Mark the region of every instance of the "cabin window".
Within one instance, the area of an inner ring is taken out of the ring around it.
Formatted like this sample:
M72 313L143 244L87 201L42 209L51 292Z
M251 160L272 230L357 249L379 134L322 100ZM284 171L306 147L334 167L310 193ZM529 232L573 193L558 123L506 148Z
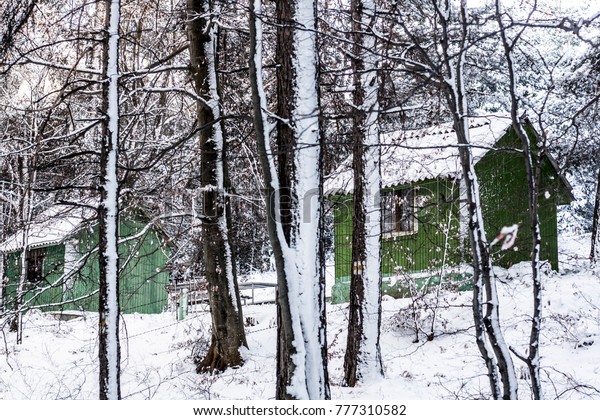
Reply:
M415 192L414 188L406 188L404 189L399 189L384 191L381 194L382 226L382 232L385 237L415 233L417 230L417 226L415 218Z
M43 249L34 249L27 252L27 281L30 283L40 283L43 279L43 273L44 259L45 255Z

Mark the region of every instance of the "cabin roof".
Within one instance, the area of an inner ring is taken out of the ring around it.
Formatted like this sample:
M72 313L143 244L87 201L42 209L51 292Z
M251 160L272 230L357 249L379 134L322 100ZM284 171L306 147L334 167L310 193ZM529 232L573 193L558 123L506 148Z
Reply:
M380 136L382 150L381 165L382 188L386 188L436 178L462 178L462 173L456 135L451 123L441 125L419 130L399 131L384 134ZM507 131L511 125L510 117L501 116L471 117L469 131L472 157L475 165ZM327 177L324 187L325 191L328 195L353 192L353 182L352 155L337 169Z
M90 218L92 211L88 208L67 206L63 205L56 205L38 215L33 222L29 225L28 232L22 229L9 237L0 244L0 254L14 252L22 249L24 245L24 234L27 233L27 244L29 248L40 248L58 244L77 232Z

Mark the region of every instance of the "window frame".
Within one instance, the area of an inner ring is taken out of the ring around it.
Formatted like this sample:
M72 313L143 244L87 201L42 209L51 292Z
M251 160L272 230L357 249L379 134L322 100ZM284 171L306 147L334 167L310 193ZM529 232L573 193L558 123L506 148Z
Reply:
M44 267L46 256L44 248L36 248L27 250L27 271L26 282L30 284L37 284L41 283L44 279Z
M381 190L380 204L381 202L381 230L383 239L394 238L394 237L415 235L418 231L418 221L416 215L416 201L418 188L413 186ZM387 220L390 216L395 218L392 229L386 229ZM385 201L390 199L391 195L393 202L393 209L388 209ZM410 222L410 229L402 229L403 221ZM407 214L406 219L403 215Z

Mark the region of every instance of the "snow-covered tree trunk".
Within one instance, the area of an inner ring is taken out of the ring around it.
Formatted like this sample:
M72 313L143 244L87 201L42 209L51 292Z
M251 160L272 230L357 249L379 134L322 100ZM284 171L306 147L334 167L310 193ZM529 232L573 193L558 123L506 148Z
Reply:
M15 315L12 329L16 331L17 335L16 340L16 344L22 344L23 332L23 299L25 292L25 285L27 281L28 265L29 241L29 228L31 221L32 208L31 201L31 191L28 188L24 189L21 204L21 219L24 223L24 227L22 231L21 240L22 247L19 259L19 263L20 271L15 302L16 317ZM30 170L27 167L28 160L26 156L24 158L24 166L22 170L27 172Z
M517 107L512 108L513 126L523 145L523 152L527 177L530 226L532 238L531 265L533 289L533 310L528 353L526 358L521 357L527 364L530 373L533 395L536 400L543 399L542 383L540 373L540 345L543 302L540 254L541 256L541 229L538 208L539 189L541 174L540 156L534 161L529 138L522 125L516 112Z
M287 108L289 114L286 133L278 133L278 161L276 165L269 140L272 127L267 118L267 101L262 80L262 47L263 33L260 18L262 10L261 0L250 0L251 57L250 68L254 110L254 119L261 165L265 181L268 227L277 269L278 283L277 303L278 309L277 371L276 399L325 399L330 397L327 372L326 351L324 285L319 255L320 237L319 227L322 193L320 169L321 158L318 111L316 36L316 4L312 1L283 1L277 3L281 32L290 37L290 43L282 46L288 49L290 61L279 68L278 102L280 110Z
M267 214L267 227L277 274L277 313L278 325L277 364L278 380L276 392L276 397L280 399L287 397L287 381L281 381L279 372L283 369L289 370L291 376L295 367L289 358L282 358L282 354L293 353L293 348L282 349L282 343L287 343L286 336L293 333L291 326L291 312L289 305L287 288L289 264L289 247L283 224L281 189L277 164L270 141L270 135L275 126L267 119L268 105L263 80L262 62L263 48L262 0L249 0L250 54L249 66L253 105L253 115L259 159L264 179L264 196Z
M104 118L101 151L101 202L98 210L99 224L99 372L99 398L113 400L121 398L120 379L119 305L118 219L119 203L118 160L119 138L119 67L118 63L119 43L120 0L109 0L106 4L106 38L104 46L103 71L103 102Z
M591 249L590 247L590 262L594 264L600 260L600 170L598 170L597 179L595 199L594 206L594 212L592 222Z
M516 43L510 40L502 15L502 10L499 0L496 0L496 16L500 31L500 35L506 60L506 68L509 79L509 88L512 126L521 143L528 188L528 211L532 240L531 263L533 290L533 312L528 353L526 357L520 356L526 363L530 373L532 390L535 399L542 399L543 397L540 373L540 359L539 350L542 316L542 283L540 266L541 238L541 231L538 207L539 190L541 175L541 151L534 160L531 142L523 126L523 122L519 115L520 109L520 99L517 89L517 77L512 55Z
M472 252L474 276L473 285L473 307L476 341L487 367L493 398L517 399L518 384L510 351L504 340L499 318L499 303L495 280L492 274L492 263L485 231L480 198L479 185L470 148L468 110L464 66L469 30L467 5L465 0L461 0L458 12L461 30L459 44L454 51L449 42L451 38L452 1L443 0L437 9L442 31L442 48L445 71L444 90L453 119L459 145L459 152L466 192L469 218L469 234Z
M21 250L19 258L19 274L15 299L14 304L15 315L11 323L11 330L17 332L16 343L22 345L23 335L23 315L25 310L24 297L27 291L26 287L28 280L29 264L29 243L30 227L33 215L34 195L33 189L37 176L37 172L35 169L38 155L39 143L36 142L39 138L37 130L39 128L35 117L32 123L33 129L32 137L35 145L33 152L27 153L17 158L17 167L19 182L18 212L20 221L23 227L21 233Z
M0 183L1 190L0 191L0 243L4 242L6 238L8 230L7 227L10 226L11 220L11 205L14 205L12 197L8 197L13 195L6 187L7 182L3 180ZM0 313L8 309L7 304L8 298L7 293L8 277L6 274L6 263L4 254L0 254ZM0 165L0 171L4 169L4 165Z
M298 199L297 206L294 210L294 234L289 242L295 251L292 257L296 267L297 283L289 281L289 300L292 304L293 317L297 316L301 324L296 326L304 341L303 346L293 342L300 354L304 352L304 368L300 371L296 372L287 391L291 394L302 395L306 391L306 397L312 399L322 399L329 398L329 390L326 363L325 287L319 251L321 242L320 220L323 202L322 181L322 161L319 116L318 64L317 43L317 0L298 0L295 6L295 18L293 66L295 70L293 108L291 122L294 132L294 142L296 146L294 179L293 183L295 195Z
M226 189L226 164L225 141L222 126L217 71L218 25L212 20L219 17L219 8L216 1L202 0L188 0L188 33L191 63L196 92L200 98L197 102L197 110L198 124L201 128L199 135L199 140L201 175L202 244L212 323L212 341L206 356L197 365L198 371L223 370L231 366L238 366L244 363L239 348L247 346L244 329L242 311L238 287L236 279L227 217L229 202Z
M5 270L5 261L4 256L2 253L0 256L0 313L4 312L5 308L6 283Z
M20 263L20 271L15 301L15 308L16 314L11 329L17 332L16 343L18 344L22 344L23 330L23 299L25 292L25 285L27 281L28 265L28 258L29 246L28 242L29 232L29 223L27 222L27 224L22 233L22 247L19 259Z
M352 30L353 46L352 64L354 79L353 96L354 100L353 131L354 200L352 250L352 261L353 267L351 276L347 344L344 362L344 381L349 386L355 386L357 382L379 377L383 374L379 341L381 318L381 216L380 193L381 185L378 116L379 108L378 101L379 87L376 48L376 37L369 31L375 24L375 3L371 0L352 0L351 5L353 26Z
M5 198L5 192L4 190L5 186L4 182L0 180L0 243L4 242L5 238L5 229L9 219L7 215L7 207L3 201ZM0 313L4 311L5 295L5 258L3 254L0 254ZM0 165L0 171L2 168Z

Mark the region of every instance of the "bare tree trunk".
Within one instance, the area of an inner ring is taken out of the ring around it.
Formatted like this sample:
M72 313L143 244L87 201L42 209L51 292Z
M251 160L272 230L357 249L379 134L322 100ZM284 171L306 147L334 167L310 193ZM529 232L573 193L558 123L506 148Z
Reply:
M288 127L282 129L286 134L279 133L276 164L268 138L274 126L267 120L267 102L262 79L262 25L260 20L262 5L261 0L250 0L250 19L251 41L250 71L257 143L265 184L265 198L267 209L267 225L276 265L278 288L277 302L278 312L277 369L276 399L325 399L330 397L327 371L323 275L320 235L322 185L319 166L321 162L316 75L315 4L311 1L295 1L277 2L279 24L291 33L290 43L284 43L289 49L291 61L279 67L278 84L279 112L289 112ZM282 153L289 153L288 157L282 157Z
M490 318L484 313L483 307L486 300L486 295L490 292L491 264L481 214L478 185L474 182L477 178L468 178L475 174L468 146L468 134L464 134L464 128L459 128L457 132L458 143L468 147L460 148L460 154L467 199L468 218L469 222L468 231L471 247L473 274L473 299L472 306L474 318L476 343L487 367L489 380L493 398L498 399L502 396L501 383L495 353L486 338L486 332L490 323L485 321ZM461 123L460 119L455 119L455 124L459 127ZM488 306L488 311L497 309L497 303L493 309Z
M7 207L3 201L5 198L4 181L0 181L0 188L1 186L0 195L0 243L3 243L5 241L6 233L6 227L9 222L9 217L6 213L11 214L7 211ZM6 294L7 278L5 274L5 255L0 253L0 313L3 313L5 310ZM0 171L2 170L2 166L0 166Z
M320 238L319 224L322 207L322 158L319 120L317 35L316 0L297 0L289 2L293 7L293 50L292 57L293 71L291 76L293 88L292 98L278 97L278 101L290 101L292 108L290 122L294 133L293 143L295 148L291 196L297 199L292 212L293 222L290 231L290 261L294 264L289 268L294 278L288 278L288 304L292 310L294 341L284 344L281 348L289 348L290 344L295 347L295 357L300 356L303 365L294 371L291 377L284 374L289 370L283 369L284 375L279 378L279 384L287 383L286 397L317 399L329 398L329 386L327 380L327 364L323 356L326 350L326 339L324 319L325 296L322 282L319 252Z
M352 62L354 79L353 152L354 182L354 200L352 250L353 269L351 276L347 343L344 361L344 379L347 386L355 386L358 382L383 375L379 340L381 319L381 224L380 192L381 186L379 133L378 126L378 79L375 35L368 33L375 23L375 3L369 0L353 0L351 4L352 16L353 57Z
M279 183L279 193L281 222L286 240L289 244L292 227L292 206L297 197L293 197L292 182L294 175L294 160L295 154L294 133L290 122L293 110L293 105L291 99L294 95L293 76L294 72L292 60L294 53L294 9L296 0L282 0L276 2L277 39L276 50L277 69L276 102L277 115L279 118L276 122L276 147L275 151L277 158L277 172Z
M283 207L287 207L289 212L289 203L281 197L283 193L280 183L279 175L282 170L277 171L278 166L275 161L270 144L270 135L274 127L267 119L268 106L262 78L262 56L263 36L261 19L262 11L262 0L249 0L250 6L250 75L253 101L254 121L259 157L265 183L264 197L266 202L267 218L267 227L272 249L277 275L277 312L278 326L277 367L278 377L285 368L287 376L291 376L296 368L294 360L286 355L294 355L293 345L282 349L283 345L290 344L293 339L292 317L288 299L286 255L288 244L285 231L289 231L289 222L284 225ZM276 392L277 399L284 399L287 394L287 382L278 380Z
M27 282L29 243L29 231L32 217L33 195L32 187L34 183L35 171L31 168L35 165L31 160L29 155L18 156L18 174L20 182L19 210L19 216L20 220L23 224L23 228L21 234L21 244L22 248L19 258L19 265L20 271L14 305L15 315L11 323L10 330L17 333L16 344L22 344L23 332L23 326L22 319L25 308L23 308L23 300L26 292L25 287Z
M15 316L13 319L10 330L16 332L16 344L22 344L23 334L23 303L25 292L25 285L27 281L28 265L28 260L29 246L28 242L29 230L29 222L26 222L27 224L22 233L22 242L23 246L19 257L20 263L20 271L16 295L14 308L16 312Z
M533 287L533 310L528 353L527 358L520 357L526 361L530 374L533 394L536 400L543 399L543 393L540 372L540 346L542 315L543 304L542 299L542 282L540 264L541 242L541 232L538 208L539 187L541 174L540 155L534 165L529 137L524 131L513 107L512 115L514 128L522 142L528 186L529 211L532 239L531 264Z
M277 202L277 209L282 236L278 235L277 239L285 249L289 247L293 220L292 215L292 206L296 199L293 195L292 184L294 167L293 166L295 152L294 135L290 122L292 113L293 83L293 69L292 59L294 52L293 21L293 13L294 1L284 0L276 2L277 35L276 58L278 66L277 73L277 113L278 117L276 135L277 177L278 183ZM289 262L282 259L284 275L278 278L277 305L277 336L277 374L276 399L291 399L295 397L289 393L288 388L296 371L303 368L297 365L294 358L296 350L293 344L295 339L294 334L293 316L288 287L291 280Z
M103 77L103 108L105 116L101 150L101 189L102 201L98 209L99 227L99 377L99 398L103 400L108 399L121 399L120 378L119 306L119 272L118 249L118 217L119 207L118 202L119 192L118 169L119 127L119 68L118 64L119 42L120 0L111 0L106 2L106 18L107 38L104 44Z
M533 286L533 311L528 354L527 357L518 356L527 363L530 374L534 399L538 400L543 398L542 386L540 374L540 364L539 347L541 331L542 313L542 283L540 266L541 238L541 232L538 205L539 189L541 174L541 164L542 152L538 153L535 163L532 154L532 147L529 137L525 131L519 115L519 97L517 91L515 70L512 57L512 52L515 44L510 42L508 38L507 30L502 19L500 3L496 0L496 16L500 31L500 35L507 63L507 70L509 78L509 88L511 104L511 114L512 126L521 143L527 181L528 193L529 219L532 238L531 267Z
M17 169L19 181L19 193L18 207L19 219L23 226L21 234L21 253L19 259L19 265L20 271L14 305L15 315L11 323L10 330L17 333L16 344L22 344L23 338L23 315L25 311L24 297L27 292L26 288L28 281L29 243L30 227L32 222L34 201L35 196L33 190L37 177L37 172L36 167L39 154L40 144L39 127L36 119L34 116L32 122L33 131L31 135L33 150L17 157Z
M5 258L3 254L0 254L0 313L3 313L5 309L6 284L5 269Z
M232 249L230 243L228 217L229 200L226 189L226 163L225 144L220 111L217 71L218 28L212 20L213 14L218 16L219 10L212 0L188 0L188 37L190 41L190 55L196 92L202 99L197 101L197 111L198 123L201 128L199 138L201 174L202 213L202 244L212 323L212 336L211 345L205 357L197 366L198 371L220 371L232 366L238 366L243 364L240 347L247 347L243 323L242 310L235 273Z
M598 171L597 180L595 200L594 211L592 223L591 244L590 257L590 263L596 263L600 258L600 228L599 230L600 222L600 168Z
M499 304L495 281L492 272L492 265L482 216L478 182L470 149L467 99L464 81L464 65L468 36L468 15L466 2L462 0L459 11L461 28L460 41L457 51L453 51L449 43L450 37L450 21L452 14L451 0L444 0L442 6L437 12L443 32L442 43L445 70L447 75L443 85L453 119L459 145L459 152L466 191L469 220L469 234L471 242L474 274L473 307L475 325L476 341L487 367L493 398L516 399L518 386L510 351L504 340L499 319ZM500 388L498 373L502 383L502 392Z

